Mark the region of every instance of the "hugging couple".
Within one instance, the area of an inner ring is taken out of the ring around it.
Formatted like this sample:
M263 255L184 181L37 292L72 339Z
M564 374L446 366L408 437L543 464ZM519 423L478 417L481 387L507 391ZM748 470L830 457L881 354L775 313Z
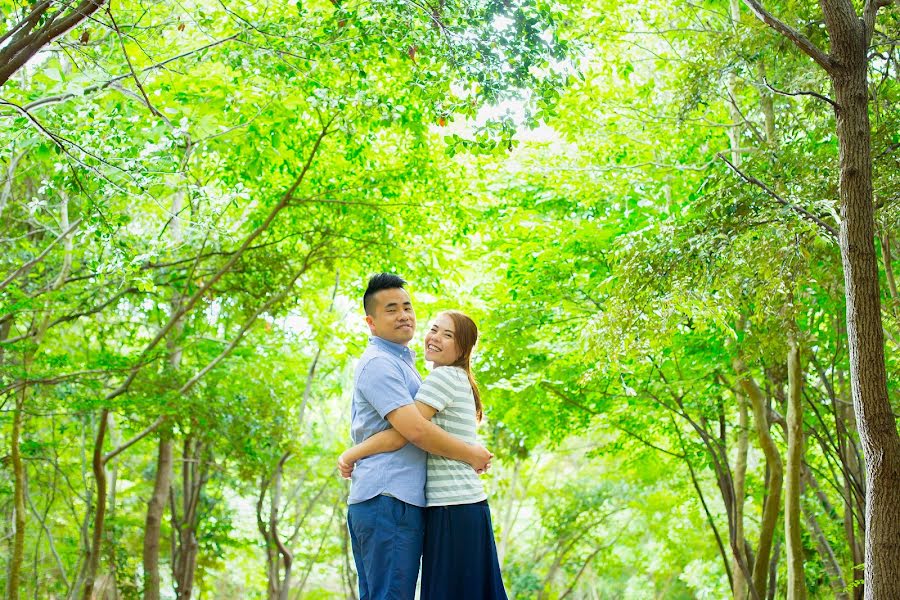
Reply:
M422 570L421 600L506 600L486 497L479 475L489 468L492 454L476 442L476 427L482 416L481 398L470 368L470 357L479 332L471 318L457 311L439 312L425 338L425 359L435 366L424 382L415 366L415 353L407 347L415 334L416 318L403 278L384 272L371 278L362 300L371 337L355 372L351 417L351 434L355 446L345 451L337 462L342 475L352 479L348 504L348 524L359 581L360 600L413 600L421 561Z

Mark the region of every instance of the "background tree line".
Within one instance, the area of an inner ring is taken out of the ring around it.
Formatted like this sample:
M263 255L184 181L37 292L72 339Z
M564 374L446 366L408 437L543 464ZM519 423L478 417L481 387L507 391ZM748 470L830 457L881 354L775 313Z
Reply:
M345 485L332 469L347 440L347 392L354 359L365 344L357 302L366 273L391 268L410 279L421 320L449 305L472 312L482 329L478 373L487 395L486 443L500 456L489 484L506 581L514 598L698 597L889 598L897 593L900 455L896 424L897 295L892 256L897 210L897 6L883 2L760 5L749 1L657 5L409 2L257 4L85 3L0 4L6 32L0 42L3 175L0 191L0 376L4 483L0 487L7 597L354 597L356 584L344 526Z

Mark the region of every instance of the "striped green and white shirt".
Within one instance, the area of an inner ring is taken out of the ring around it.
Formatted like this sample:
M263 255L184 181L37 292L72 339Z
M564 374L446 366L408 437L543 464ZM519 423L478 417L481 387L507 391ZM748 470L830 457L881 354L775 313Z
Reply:
M465 370L459 367L436 367L427 377L420 387L415 399L436 409L432 422L451 434L469 444L476 443L476 416L474 395ZM480 478L468 463L430 454L427 458L427 475L425 493L427 506L442 506L475 503L487 498Z

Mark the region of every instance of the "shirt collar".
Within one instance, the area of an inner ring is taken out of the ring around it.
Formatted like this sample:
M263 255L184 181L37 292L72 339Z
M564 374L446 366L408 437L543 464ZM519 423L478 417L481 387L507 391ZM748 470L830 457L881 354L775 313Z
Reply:
M386 340L377 336L370 336L369 339L370 344L386 350L399 357L415 357L415 352L409 348L407 346Z

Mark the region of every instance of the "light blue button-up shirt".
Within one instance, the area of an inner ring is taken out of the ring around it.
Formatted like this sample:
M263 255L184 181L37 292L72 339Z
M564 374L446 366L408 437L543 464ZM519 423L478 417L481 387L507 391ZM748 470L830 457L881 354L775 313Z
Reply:
M351 434L354 445L391 426L385 417L395 409L413 403L422 380L415 366L415 353L405 346L373 336L356 368L351 413ZM411 505L425 506L426 453L412 444L408 444L393 452L376 454L359 460L353 470L348 504L363 502L380 494L388 494Z

